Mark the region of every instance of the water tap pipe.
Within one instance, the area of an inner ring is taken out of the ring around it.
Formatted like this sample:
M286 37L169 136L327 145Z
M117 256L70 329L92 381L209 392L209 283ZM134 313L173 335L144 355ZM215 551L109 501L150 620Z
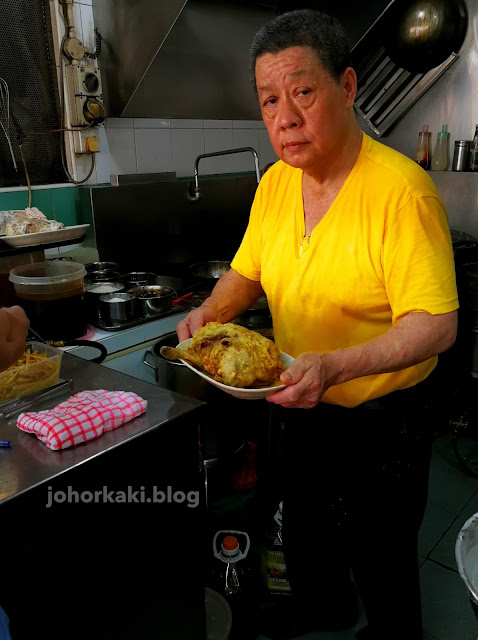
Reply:
M198 179L198 169L199 161L204 158L213 157L232 154L246 152L252 153L254 159L257 183L259 184L261 176L260 175L258 154L253 147L243 147L241 148L233 149L215 152L204 154L200 154L196 159L194 169L194 187L188 189L188 199L193 202L198 201L200 197L200 189Z

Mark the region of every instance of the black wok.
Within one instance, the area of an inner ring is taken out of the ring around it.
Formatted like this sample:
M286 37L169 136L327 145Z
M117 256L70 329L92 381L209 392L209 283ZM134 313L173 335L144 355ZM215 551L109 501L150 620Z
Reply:
M441 64L453 53L457 53L463 42L466 34L468 23L468 15L464 0L397 0L387 12L384 27L383 40L386 53L395 64L409 71L424 73Z

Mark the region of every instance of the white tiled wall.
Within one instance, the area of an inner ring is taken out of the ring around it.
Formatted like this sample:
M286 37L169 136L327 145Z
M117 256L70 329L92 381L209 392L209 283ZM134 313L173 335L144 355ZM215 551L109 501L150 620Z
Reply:
M262 121L243 120L173 119L166 117L162 118L108 118L105 127L97 128L101 150L96 155L96 168L88 184L110 183L110 174L126 174L164 172L175 171L178 177L193 176L195 159L199 154L249 146L258 152L260 168L277 159ZM199 174L215 174L254 171L253 157L249 152L202 160L199 166ZM77 36L91 52L95 50L95 41L92 0L75 0L73 7ZM90 158L79 158L79 174L83 175L88 172Z
M258 152L260 168L277 159L262 121L211 120L158 118L152 119L111 118L106 121L106 149L101 139L101 151L105 159L109 157L110 173L124 174L175 171L178 177L193 176L195 158L200 154L248 146L252 147ZM199 165L199 174L216 174L254 171L254 162L252 154L246 152L202 160ZM97 177L101 183L99 171ZM103 170L101 178L106 174Z

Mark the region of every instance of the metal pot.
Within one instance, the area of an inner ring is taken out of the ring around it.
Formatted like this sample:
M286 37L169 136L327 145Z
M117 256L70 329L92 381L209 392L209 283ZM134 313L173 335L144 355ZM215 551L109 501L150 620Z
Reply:
M200 278L213 279L220 279L230 268L230 261L207 261L209 262L196 263L188 267L193 275Z
M85 268L88 273L94 271L113 271L117 272L119 270L119 266L117 262L101 261L93 262L85 265Z
M134 296L136 309L136 315L143 318L148 318L152 316L164 313L170 310L172 301L176 297L176 293L173 288L157 285L148 285L129 289L129 292Z
M135 319L135 304L134 297L129 293L123 293L115 293L103 294L99 299L99 314L103 323L108 326L117 326Z
M87 279L91 282L119 281L120 277L120 273L118 271L114 271L110 269L102 269L104 270L99 270L87 272Z
M160 387L206 402L207 406L200 427L200 434L201 450L203 458L209 460L223 460L240 451L246 444L245 429L247 424L251 424L251 416L245 416L245 412L253 411L256 418L261 415L261 409L266 410L267 406L260 406L256 403L246 403L239 399L224 393L180 363L167 360L159 353L162 346L177 346L178 340L176 333L172 332L164 335L156 342L151 351L146 351L143 363L154 370L156 382Z
M135 287L155 284L157 276L155 273L149 272L129 272L121 277L121 281L124 282L127 287Z
M464 0L404 0L396 3L387 11L383 37L384 47L391 60L396 64L406 70L414 72L424 73L443 63L451 54L458 52L464 40L468 24L468 18L466 6Z
M107 293L118 293L123 291L126 286L122 283L118 282L100 281L95 281L86 286L85 291L85 301L88 320L94 323L101 319L99 312L99 298Z

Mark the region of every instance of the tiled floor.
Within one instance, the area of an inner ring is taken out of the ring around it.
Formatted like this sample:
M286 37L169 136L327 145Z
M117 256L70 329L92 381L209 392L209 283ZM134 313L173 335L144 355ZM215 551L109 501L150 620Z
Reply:
M478 480L466 475L459 466L453 451L449 433L435 438L430 476L430 485L428 505L419 538L419 553L421 564L422 603L425 635L425 640L478 640L478 621L475 617L468 599L467 591L457 571L454 552L455 543L459 530L468 518L478 511ZM356 631L350 630L345 632L331 633L310 633L300 637L300 640L354 640ZM355 630L362 628L366 623L363 611ZM390 558L390 569L393 574L393 558ZM265 636L259 635L257 640L268 640Z

